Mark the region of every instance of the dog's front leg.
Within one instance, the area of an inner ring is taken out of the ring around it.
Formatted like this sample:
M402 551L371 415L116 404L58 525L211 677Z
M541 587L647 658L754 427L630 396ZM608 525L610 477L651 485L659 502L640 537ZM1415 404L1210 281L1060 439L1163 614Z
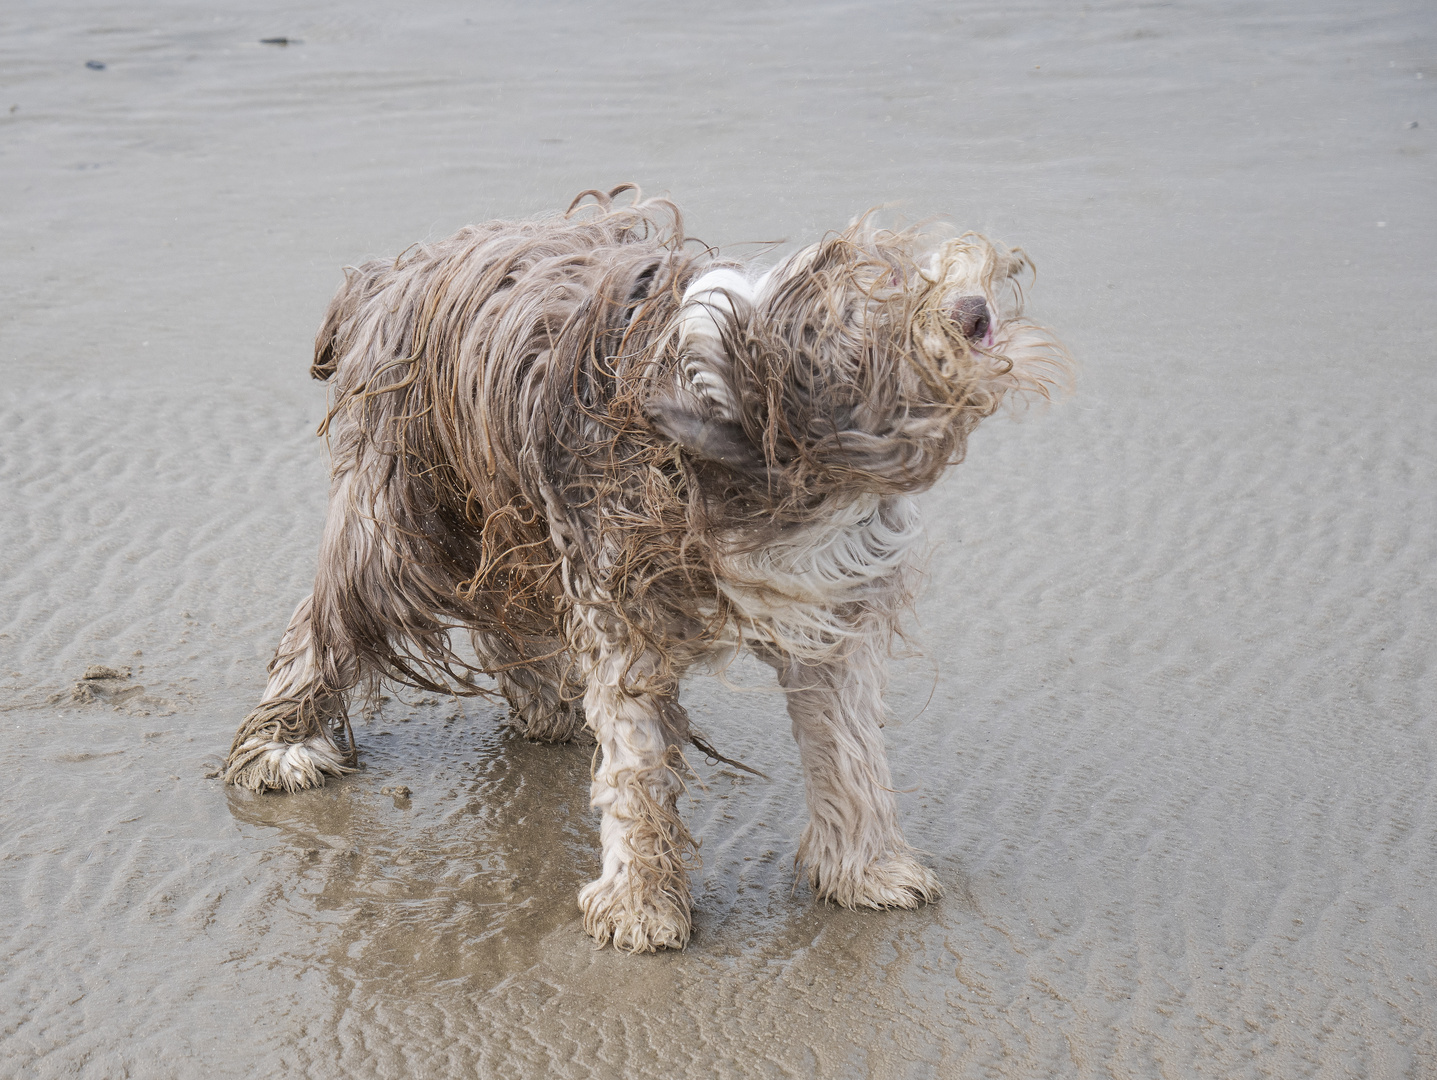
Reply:
M936 877L914 859L901 831L881 729L884 662L876 646L863 642L840 660L809 662L781 656L768 656L785 688L794 737L799 746L810 820L800 840L799 858L816 893L845 907L910 908L935 900L942 892Z
M677 771L686 722L676 698L677 682L654 651L634 647L621 618L601 609L590 609L578 616L576 651L586 682L584 713L598 743L598 761L591 784L591 804L601 811L602 874L578 894L586 930L596 941L634 952L684 947L691 933L688 869L693 860L694 844L676 809L683 783Z

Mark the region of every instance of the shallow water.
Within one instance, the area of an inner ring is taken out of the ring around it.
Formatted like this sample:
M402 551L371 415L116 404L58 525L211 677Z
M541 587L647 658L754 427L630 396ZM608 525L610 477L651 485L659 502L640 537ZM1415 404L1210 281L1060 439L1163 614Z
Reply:
M1437 794L1434 790L1437 369L1433 366L1437 16L1424 4L1130 4L694 5L427 7L420 17L361 2L264 7L12 3L0 12L0 709L6 789L0 845L0 1070L6 1076L723 1076L1426 1077L1437 1062ZM1041 268L1031 305L1083 362L1072 399L978 432L966 463L927 499L935 545L917 658L897 665L888 738L908 833L948 888L941 903L915 913L855 914L816 904L792 872L803 794L780 700L756 665L686 689L694 718L724 752L764 768L768 782L701 764L685 812L703 843L695 938L685 953L637 959L591 948L573 898L596 867L597 828L586 807L589 748L532 746L501 731L493 705L398 693L358 728L366 770L293 798L238 794L210 776L263 683L263 665L312 573L323 507L322 389L306 378L309 342L342 266L492 216L551 211L583 189L631 179L678 198L695 234L718 244L808 239L881 202L915 218L938 212L1030 251ZM121 678L74 687L90 664L131 669Z

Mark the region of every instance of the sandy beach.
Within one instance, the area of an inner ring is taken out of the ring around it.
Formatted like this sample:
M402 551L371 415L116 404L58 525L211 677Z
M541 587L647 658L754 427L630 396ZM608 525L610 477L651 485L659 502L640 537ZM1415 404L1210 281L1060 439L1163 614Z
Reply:
M1403 1078L1437 1076L1437 8L1417 2L1058 3L479 5L438 0L416 15L370 1L195 5L13 0L0 14L0 771L0 1076ZM912 657L896 663L887 739L907 834L947 888L940 903L911 913L856 913L817 903L792 866L805 811L797 755L772 677L752 662L684 689L694 719L725 754L760 765L768 781L702 763L683 810L702 847L693 944L684 952L637 958L592 947L573 897L597 867L597 820L586 805L591 747L531 745L500 727L497 705L399 690L355 725L366 768L319 790L288 797L239 793L213 776L296 601L310 590L325 501L324 388L306 376L313 335L343 267L485 219L553 212L582 190L631 180L679 201L693 236L741 253L812 240L877 204L916 220L936 214L1028 251L1038 266L1029 310L1061 336L1081 365L1071 397L981 427L965 462L924 498L934 547Z

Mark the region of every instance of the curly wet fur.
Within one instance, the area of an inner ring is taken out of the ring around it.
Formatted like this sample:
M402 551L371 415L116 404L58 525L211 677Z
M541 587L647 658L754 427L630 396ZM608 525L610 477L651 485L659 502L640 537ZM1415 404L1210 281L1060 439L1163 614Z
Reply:
M603 811L604 874L580 895L589 933L626 949L680 946L689 938L688 835L674 808L681 785L673 757L691 738L677 685L694 665L748 646L778 670L801 751L812 821L799 848L816 891L848 906L907 906L937 896L937 881L910 857L898 826L880 734L883 654L917 586L912 557L922 530L911 498L962 457L970 431L1014 393L1044 393L1065 362L1061 347L1022 315L1017 278L1028 260L971 235L936 242L921 230L885 231L865 218L761 273L686 240L677 207L662 199L614 205L621 187L557 218L472 226L447 239L349 270L318 335L312 373L334 387L324 433L332 451L331 499L313 595L300 604L276 655L264 701L236 734L225 778L250 789L311 786L353 764L346 700L358 685L388 679L431 690L485 692L476 675L492 675L511 704L511 722L533 738L565 740L586 723L599 744L592 802ZM275 754L285 743L311 748L286 771ZM468 630L472 657L454 648L454 630Z

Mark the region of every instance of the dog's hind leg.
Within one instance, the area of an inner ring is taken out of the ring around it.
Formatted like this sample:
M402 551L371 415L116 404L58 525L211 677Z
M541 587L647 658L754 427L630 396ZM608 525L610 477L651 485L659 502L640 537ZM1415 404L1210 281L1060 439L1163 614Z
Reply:
M224 779L228 783L251 790L282 789L290 792L321 785L326 775L338 776L353 770L352 743L341 749L334 730L336 723L344 727L345 705L342 693L325 688L316 663L315 630L313 616L314 597L310 596L298 604L270 666L270 678L261 704L246 717L237 731L225 766Z
M576 615L575 652L586 679L585 714L599 745L591 786L591 804L601 811L602 875L579 891L585 929L597 942L636 952L683 947L691 935L691 897L687 872L695 861L694 844L677 811L677 799L684 786L677 770L682 764L680 749L687 736L687 718L677 700L677 682L656 653L634 645L621 618L601 608L589 608Z
M556 641L527 642L528 647L522 655L507 637L486 631L476 631L472 636L475 651L483 667L492 673L510 708L508 723L526 737L537 741L554 743L570 741L584 728L584 714L580 700L584 687L574 678L573 665L564 646Z
M799 858L816 893L847 908L911 908L938 898L942 890L934 875L914 859L901 831L881 729L885 665L877 646L863 641L840 660L814 663L771 654L765 657L775 668L786 694L793 733L800 750L810 821L800 839Z
M383 489L371 483L372 474L353 468L335 474L313 593L297 606L269 668L269 680L262 702L242 722L229 752L224 775L226 782L251 790L282 789L290 792L321 785L327 776L339 776L354 769L355 749L347 718L348 693L368 671L358 642L369 641L371 655L382 646L389 629L417 624L412 608L394 584L399 557L383 540L381 531L389 515L383 512Z

